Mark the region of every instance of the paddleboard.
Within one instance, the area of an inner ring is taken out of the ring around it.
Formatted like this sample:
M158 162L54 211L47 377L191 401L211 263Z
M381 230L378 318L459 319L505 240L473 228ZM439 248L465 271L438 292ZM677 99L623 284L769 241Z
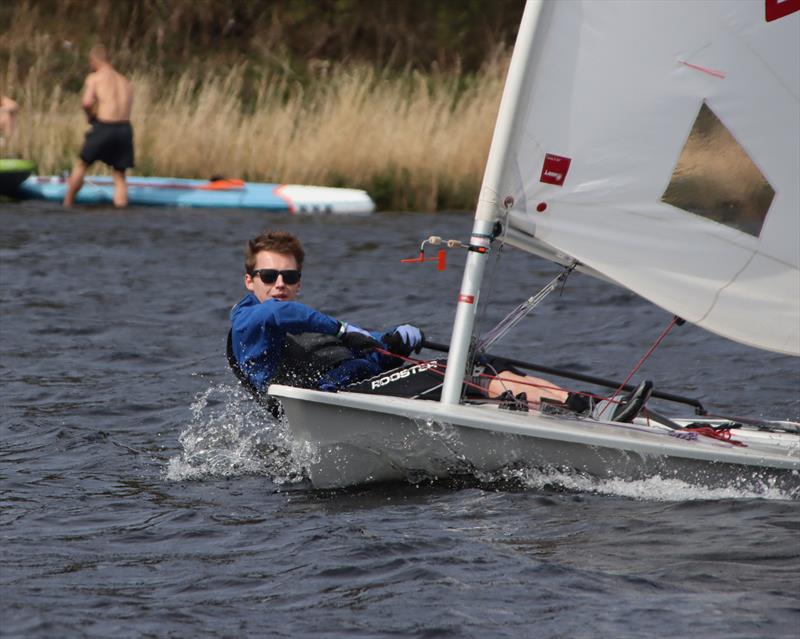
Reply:
M343 213L365 214L375 211L375 204L364 190L328 187L245 182L237 179L223 179L203 180L161 177L127 177L129 205L148 206L256 209L264 211L290 213ZM31 176L19 185L15 196L25 199L63 200L67 187L67 176ZM113 204L113 179L107 176L89 176L75 199L78 204Z

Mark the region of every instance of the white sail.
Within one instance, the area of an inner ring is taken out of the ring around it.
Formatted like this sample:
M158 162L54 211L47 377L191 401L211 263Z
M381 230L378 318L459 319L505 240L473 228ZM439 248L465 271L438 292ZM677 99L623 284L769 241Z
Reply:
M671 0L564 0L543 2L524 66L526 76L512 123L513 134L504 156L499 187L485 183L480 198L508 206L507 242L565 263L573 259L678 315L720 335L761 348L800 356L800 13L798 0L685 1ZM505 216L502 206L479 208L478 219Z

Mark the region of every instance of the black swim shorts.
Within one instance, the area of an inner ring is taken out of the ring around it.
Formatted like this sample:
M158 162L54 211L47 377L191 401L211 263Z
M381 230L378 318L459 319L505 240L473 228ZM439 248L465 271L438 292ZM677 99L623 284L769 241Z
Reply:
M134 167L133 131L130 122L106 122L96 121L87 134L79 157L85 164L90 165L99 160L119 171Z

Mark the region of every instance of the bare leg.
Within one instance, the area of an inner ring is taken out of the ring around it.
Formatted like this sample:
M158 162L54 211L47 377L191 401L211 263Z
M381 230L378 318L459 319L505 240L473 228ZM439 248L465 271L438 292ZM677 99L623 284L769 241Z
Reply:
M114 184L114 190L113 201L115 207L120 208L126 207L128 203L128 194L124 171L115 170L112 172Z
M75 162L72 173L69 178L67 192L64 199L63 204L67 208L71 207L74 203L75 196L82 186L84 177L88 166L80 159Z
M543 398L549 398L561 402L567 401L568 392L562 389L552 382L539 378L524 375L520 375L507 371L502 371L496 378L491 380L488 388L490 397L496 397L509 389L515 396L522 392L526 393L529 401L538 403Z

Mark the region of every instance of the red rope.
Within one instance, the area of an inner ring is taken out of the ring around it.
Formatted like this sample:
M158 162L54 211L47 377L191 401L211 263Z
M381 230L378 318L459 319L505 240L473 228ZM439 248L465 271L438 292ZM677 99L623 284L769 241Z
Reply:
M674 326L680 321L680 317L674 316L669 324L662 332L649 349L630 372L626 378L611 396L612 398L618 395L627 384L633 376L655 350ZM601 417L610 404L605 406L598 416L598 420Z
M374 350L382 354L399 359L407 363L419 364L422 363L427 363L434 360L416 359L400 355L384 349L377 347ZM438 362L435 368L428 370L430 371L439 374L444 377L444 372L446 369L446 365ZM479 390L484 390L481 386L470 381L465 378L462 382L466 385Z
M687 427L682 430L693 432L713 438L730 443L736 446L746 447L746 444L732 438L732 434L730 428L714 428L710 426L699 426L695 427Z

